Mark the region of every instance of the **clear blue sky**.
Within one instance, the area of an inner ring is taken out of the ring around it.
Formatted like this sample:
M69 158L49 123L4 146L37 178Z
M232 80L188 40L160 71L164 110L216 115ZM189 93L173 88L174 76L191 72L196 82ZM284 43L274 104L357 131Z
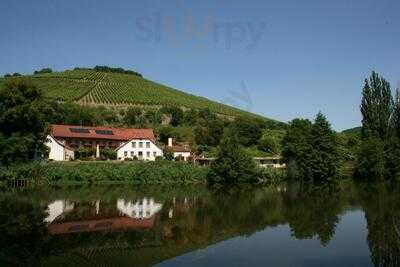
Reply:
M99 64L122 67L137 70L148 78L192 93L239 106L278 120L287 121L297 117L313 118L319 110L326 114L336 130L360 125L359 102L363 79L373 70L380 72L396 87L399 79L400 33L400 1L380 0L291 1L189 0L122 0L118 1L98 0L57 1L51 0L1 0L0 6L1 11L0 74L16 72L31 73L38 68L47 67L59 70L81 66L93 66Z

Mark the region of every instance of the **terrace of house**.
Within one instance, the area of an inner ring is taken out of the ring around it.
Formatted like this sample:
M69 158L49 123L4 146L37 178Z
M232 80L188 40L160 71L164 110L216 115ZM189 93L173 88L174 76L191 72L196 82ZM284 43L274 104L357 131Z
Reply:
M98 144L99 148L108 148L115 149L117 148L126 141L122 140L99 139L90 138L63 138L63 139L59 141L63 142L66 145L70 147L75 149L84 148L96 148Z

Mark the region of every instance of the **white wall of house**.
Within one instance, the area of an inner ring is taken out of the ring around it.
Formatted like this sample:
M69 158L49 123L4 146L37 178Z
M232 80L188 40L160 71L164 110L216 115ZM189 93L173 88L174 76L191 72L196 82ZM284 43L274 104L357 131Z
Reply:
M156 157L163 156L163 151L150 140L148 139L133 139L123 145L117 149L117 158L121 160L128 158L132 159L136 156L140 160L144 160L155 161Z
M174 157L174 158L181 157L185 160L183 161L187 161L191 155L191 153L189 152L175 152L173 153Z
M68 149L60 143L56 141L53 137L49 135L47 138L47 142L45 144L49 149L49 159L56 161L60 161L69 160L69 159L74 157L74 152Z

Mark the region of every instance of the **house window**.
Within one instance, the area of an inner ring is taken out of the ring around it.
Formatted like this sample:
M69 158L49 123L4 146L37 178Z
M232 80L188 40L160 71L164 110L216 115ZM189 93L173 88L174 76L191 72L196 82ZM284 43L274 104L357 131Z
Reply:
M150 148L150 142L146 142L146 148Z
M156 152L153 152L153 157L156 158L157 154Z
M134 151L132 151L130 152L132 159L134 156Z
M139 142L139 148L143 148L143 142Z
M136 148L136 142L132 142L132 148Z
M139 159L142 159L143 157L143 152L141 151L138 152Z
M147 158L150 158L150 152L149 151L147 152L146 153Z
M124 156L127 157L128 153L128 151L124 151Z

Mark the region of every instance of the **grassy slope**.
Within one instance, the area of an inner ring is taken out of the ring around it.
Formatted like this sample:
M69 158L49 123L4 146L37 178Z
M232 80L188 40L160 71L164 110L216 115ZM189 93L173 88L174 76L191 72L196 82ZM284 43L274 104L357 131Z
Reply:
M254 114L201 97L193 95L159 84L134 75L98 72L90 70L76 70L28 76L36 85L44 90L46 96L62 101L73 101L85 105L95 104L117 106L139 105L152 106L160 106L173 105L182 107L199 109L203 108L207 108L219 114L228 116L249 115L262 118L264 117Z

